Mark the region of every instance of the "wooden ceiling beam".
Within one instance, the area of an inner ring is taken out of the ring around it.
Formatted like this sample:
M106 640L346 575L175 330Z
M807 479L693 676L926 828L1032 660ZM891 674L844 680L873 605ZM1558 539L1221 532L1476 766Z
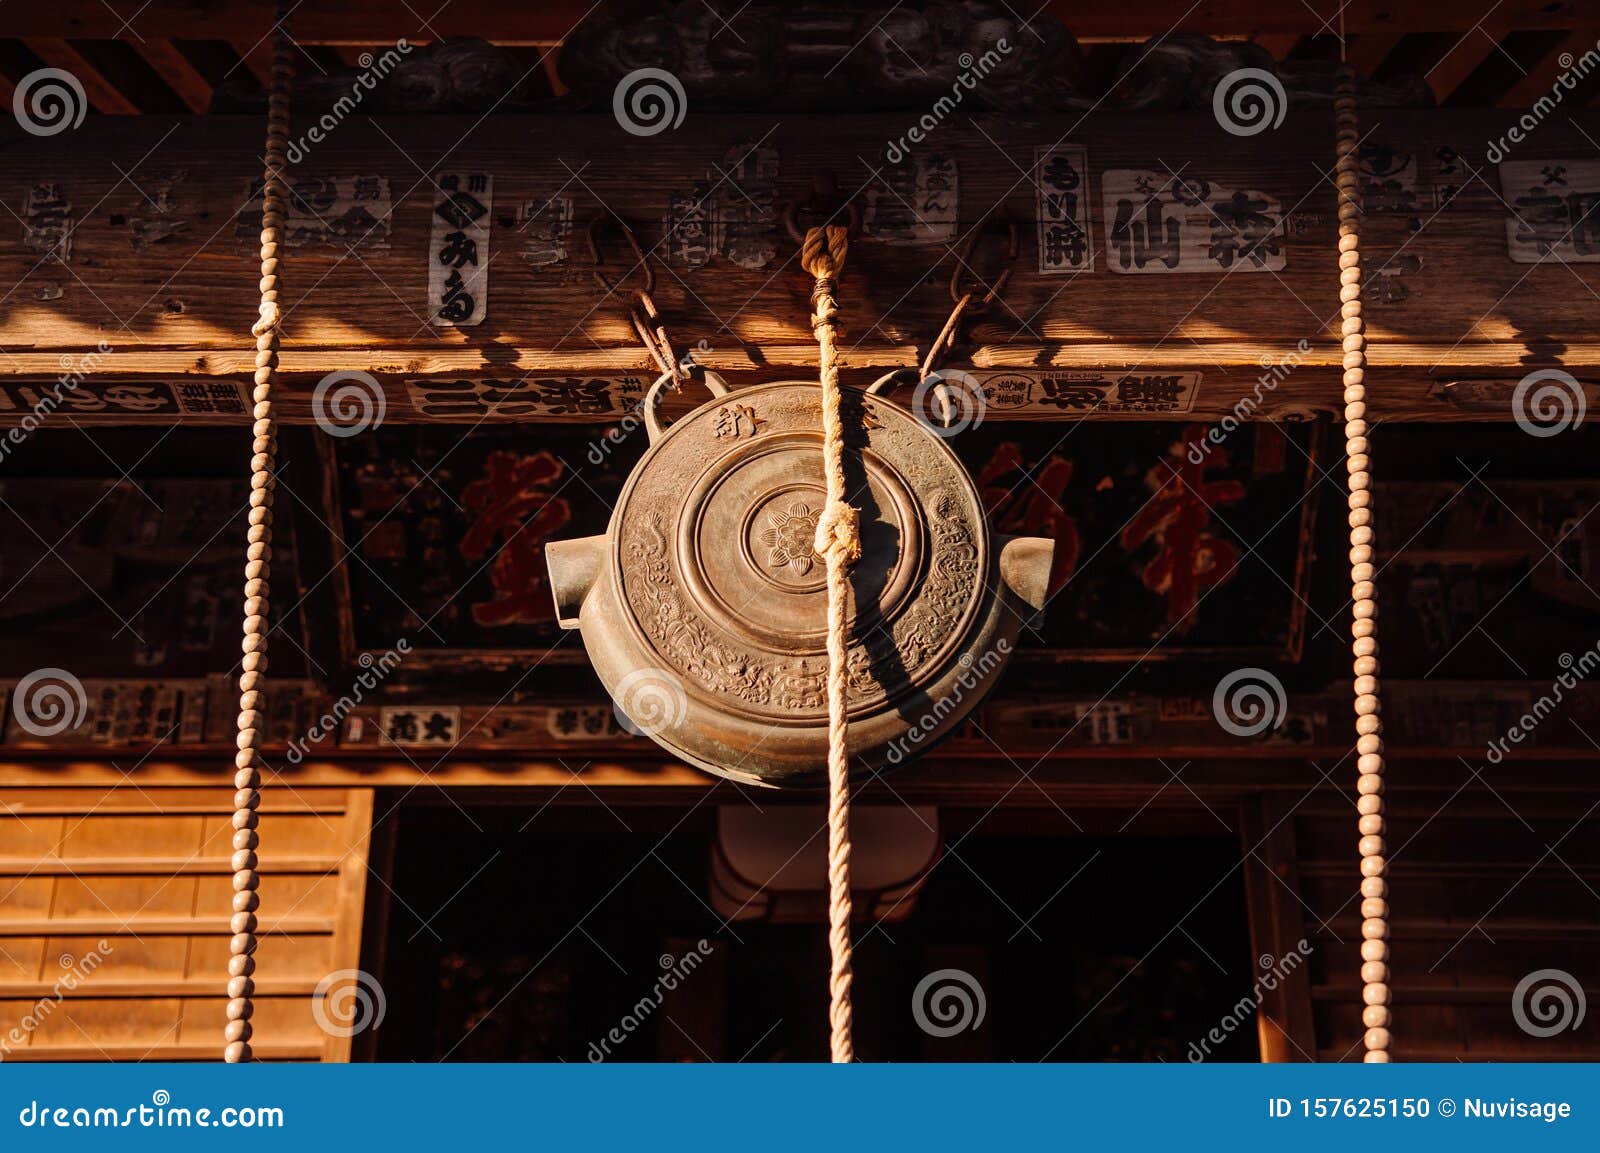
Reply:
M557 97L565 95L570 90L561 78L559 72L559 55L558 46L540 47L540 62L545 76L551 88L552 94Z
M625 131L605 115L479 116L348 117L332 142L296 166L296 179L334 177L340 209L300 213L286 286L285 420L310 420L310 388L329 372L359 370L380 380L395 424L464 412L448 381L647 376L647 361L620 299L607 300L593 282L581 226L604 208L639 223L642 241L662 258L656 300L683 349L709 338L698 360L745 383L813 371L817 346L781 266L790 245L767 216L775 247L764 268L716 255L692 268L667 214L672 192L704 177L706 157L773 128L765 116L702 116L645 152L622 146ZM1269 275L1208 264L1159 279L1115 270L1136 256L1132 240L1113 237L1117 201L1098 197L1082 206L1094 268L1069 279L1041 271L1033 226L998 306L964 333L974 371L1056 386L1124 373L1176 375L1188 420L1221 419L1267 368L1309 341L1262 411L1300 416L1337 406L1339 351L1326 300L1334 253L1331 185L1317 178L1327 154L1326 107L1297 109L1275 137L1229 137L1209 112L1039 116L992 126L991 137L944 143L963 176L952 225L958 235L1002 203L1021 221L1037 208L1023 172L994 165L992 153L1024 157L1069 133L1090 157L1091 185L1118 166L1158 157L1176 173L1192 162L1217 186L1259 189L1293 216L1277 247L1284 266ZM10 385L59 377L64 353L82 357L109 338L117 351L93 354L97 380L150 384L158 410L116 409L154 422L191 404L167 385L247 381L255 353L239 342L257 311L254 232L249 218L206 225L199 212L230 211L256 174L260 116L90 118L70 140L18 139L0 152L0 186L22 189L53 181L78 212L69 263L40 264L40 237L0 245L0 284L14 285L0 316L0 429L35 404ZM1373 208L1374 298L1367 321L1373 367L1387 383L1373 410L1393 419L1507 419L1512 391L1531 366L1561 367L1595 390L1588 407L1600 412L1600 264L1555 259L1531 266L1495 186L1476 182L1415 235L1404 210ZM856 272L858 336L842 354L852 382L918 363L949 310L936 279L952 262L943 245L870 243ZM411 159L452 150L454 171L492 175L495 242L485 324L477 330L430 325L433 191ZM838 117L786 115L774 142L786 159L785 193L824 168L841 172L902 130L903 112ZM1404 153L1448 143L1464 154L1505 131L1504 112L1383 109L1379 141ZM1517 154L1519 164L1583 156L1593 147L1575 123L1553 115ZM583 175L543 243L531 252L511 229L563 187L561 173ZM168 183L164 214L121 177L156 148ZM244 420L232 389L196 398L191 415ZM1072 419L1077 401L1033 389L1030 413ZM1418 209L1439 187L1422 172L1413 188ZM986 241L975 265L988 277L1001 255ZM572 407L579 420L614 419L622 410ZM95 398L85 389L73 417L87 421Z
M242 66L254 75L264 89L269 86L271 77L271 51L270 40L266 38L240 38L232 41L231 45L241 61Z
M1301 38L1300 34L1291 33L1258 35L1253 38L1255 43L1264 49L1277 61L1285 60L1298 45Z
M594 8L593 0L548 0L536 5L513 0L486 0L473 6L451 5L425 19L399 6L373 4L370 0L302 0L292 15L295 33L310 42L392 43L396 37L484 36L499 41L523 42L561 40ZM1138 4L1088 5L1052 0L1048 7L1076 36L1139 39L1176 32L1199 32L1222 36L1327 34L1338 4L1333 0L1286 4L1278 0L1146 0ZM275 0L234 0L226 4L198 4L193 0L149 0L127 24L117 10L98 0L60 0L56 4L8 6L6 22L10 35L96 38L137 36L188 39L254 40L271 26ZM1342 12L1351 36L1376 26L1423 32L1472 30L1484 17L1483 6L1448 0L1349 0ZM1576 0L1500 0L1491 17L1502 28L1565 30L1577 23L1583 6Z
M635 347L609 346L589 352L561 352L500 343L492 360L479 351L445 347L367 350L344 347L304 347L283 353L276 411L283 426L318 426L317 381L332 373L370 375L384 395L385 424L506 424L536 420L541 424L612 425L627 415L629 402L614 390L596 411L444 417L419 405L415 397L429 386L479 380L649 377L643 353ZM985 423L1112 422L1179 419L1206 423L1239 418L1236 409L1248 368L1282 355L1283 344L1262 340L1218 345L1175 347L1169 356L1152 352L1151 342L1051 346L998 344L972 349L970 367L983 378L999 373L1033 381L1053 370L1082 379L1120 375L1131 367L1147 373L1185 373L1203 369L1183 412L1132 413L1098 406L1066 411L1044 404L990 411ZM1394 422L1513 423L1518 417L1512 398L1521 368L1504 367L1534 353L1521 344L1503 343L1385 345L1371 364L1386 386L1370 403L1374 418ZM254 365L252 348L95 353L19 352L0 359L0 388L45 393L60 376L63 356L98 358L82 395L115 382L174 389L193 384L217 384L234 396ZM1316 363L1304 363L1247 419L1274 420L1333 419L1341 409L1337 343L1330 340L1315 348ZM815 371L815 346L767 343L696 358L737 388L807 375ZM180 420L184 425L236 427L249 424L248 411L204 413L136 412L110 408L73 410L77 426L147 426ZM861 388L890 369L913 369L921 359L919 346L876 344L852 349L844 382ZM1585 343L1564 348L1561 366L1583 382L1600 378L1600 344ZM671 394L660 403L663 418L681 418L700 402L697 396ZM0 430L27 427L28 407L0 408ZM1585 388L1586 404L1600 397L1600 383ZM1465 398L1449 382L1470 382Z
M24 37L25 46L48 66L69 72L81 84L92 107L100 113L111 115L135 115L141 110L64 38L50 37Z
M1402 38L1404 33L1393 27L1384 27L1370 31L1364 31L1350 37L1346 49L1347 64L1357 75L1369 77L1375 75Z
M202 114L209 110L213 91L211 84L171 40L147 38L129 41L135 52L147 62L192 112Z
M1472 28L1455 37L1439 60L1430 68L1425 78L1441 106L1490 55L1498 50L1500 31L1481 28Z
M1529 107L1543 97L1549 94L1562 74L1572 69L1575 61L1587 51L1595 50L1600 36L1600 27L1591 25L1568 32L1559 41L1552 45L1535 64L1500 97L1499 106L1516 108Z

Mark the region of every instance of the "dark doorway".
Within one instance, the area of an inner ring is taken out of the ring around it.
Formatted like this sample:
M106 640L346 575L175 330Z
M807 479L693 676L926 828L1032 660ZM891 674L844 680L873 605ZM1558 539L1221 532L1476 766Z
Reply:
M825 926L721 921L707 902L713 823L711 808L406 806L398 815L392 876L372 888L386 905L380 942L369 942L389 1006L370 1054L381 1060L566 1061L823 1060L827 1059ZM1056 836L1061 817L1008 814L1003 835L947 810L953 832L908 917L892 925L856 929L856 1050L861 1060L1187 1060L1188 1047L1234 1013L1254 981L1238 842L1229 836ZM944 1035L928 1030L912 1002L920 982L944 969L964 974L985 1004L981 1024ZM1256 1060L1255 1022L1248 1018L1209 1051L1211 1060Z

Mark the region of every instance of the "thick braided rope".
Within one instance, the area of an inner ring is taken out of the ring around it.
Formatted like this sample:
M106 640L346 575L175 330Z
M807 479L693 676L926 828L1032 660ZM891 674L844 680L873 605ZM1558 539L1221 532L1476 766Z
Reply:
M809 229L802 244L801 266L814 278L812 323L819 343L819 374L822 390L823 449L827 501L815 533L814 549L826 559L828 604L827 650L829 659L828 852L831 975L830 980L830 1045L832 1062L853 1061L852 967L848 764L846 744L846 688L848 568L861 555L857 512L847 501L844 468L844 442L836 350L836 303L833 290L848 250L848 229L839 225Z
M1381 1063L1390 1060L1389 914L1383 790L1384 761L1378 675L1377 612L1371 503L1371 484L1365 378L1366 364L1359 243L1361 200L1357 155L1358 140L1354 78L1350 69L1340 66L1335 95L1341 318L1353 619L1354 687L1357 740L1361 885L1363 1013L1365 1061Z
M290 86L292 78L292 49L284 11L277 13L268 108L260 256L260 316L251 329L256 339L250 502L237 742L233 828L233 886L225 1061L235 1063L252 1060L251 1045L259 878L257 852L261 776L260 733L263 716L261 686L267 667L270 561L276 430L271 393L279 346L278 265L286 199L284 176L290 124Z

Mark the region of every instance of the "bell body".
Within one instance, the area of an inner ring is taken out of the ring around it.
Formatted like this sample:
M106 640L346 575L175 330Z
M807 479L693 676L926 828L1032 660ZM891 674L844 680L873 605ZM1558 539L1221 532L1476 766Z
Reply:
M816 522L825 504L819 387L813 382L779 382L719 395L666 430L650 422L653 443L623 488L605 536L548 544L546 550L560 623L579 628L597 673L630 723L679 757L720 776L763 785L815 785L825 772L827 745L826 564L812 548ZM847 491L860 516L862 555L850 571L851 629L847 663L848 745L853 767L863 770L911 760L953 730L989 691L1012 653L1020 627L1042 607L1054 542L1042 538L991 538L976 487L945 441L901 409L872 395L847 390L843 419L847 434Z

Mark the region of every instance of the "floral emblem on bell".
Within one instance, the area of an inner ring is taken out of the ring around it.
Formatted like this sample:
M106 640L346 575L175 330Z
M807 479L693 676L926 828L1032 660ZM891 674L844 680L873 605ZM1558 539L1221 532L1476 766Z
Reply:
M768 550L767 563L777 568L790 568L799 576L807 576L819 560L813 546L819 515L803 502L795 502L786 509L772 512L760 538Z

